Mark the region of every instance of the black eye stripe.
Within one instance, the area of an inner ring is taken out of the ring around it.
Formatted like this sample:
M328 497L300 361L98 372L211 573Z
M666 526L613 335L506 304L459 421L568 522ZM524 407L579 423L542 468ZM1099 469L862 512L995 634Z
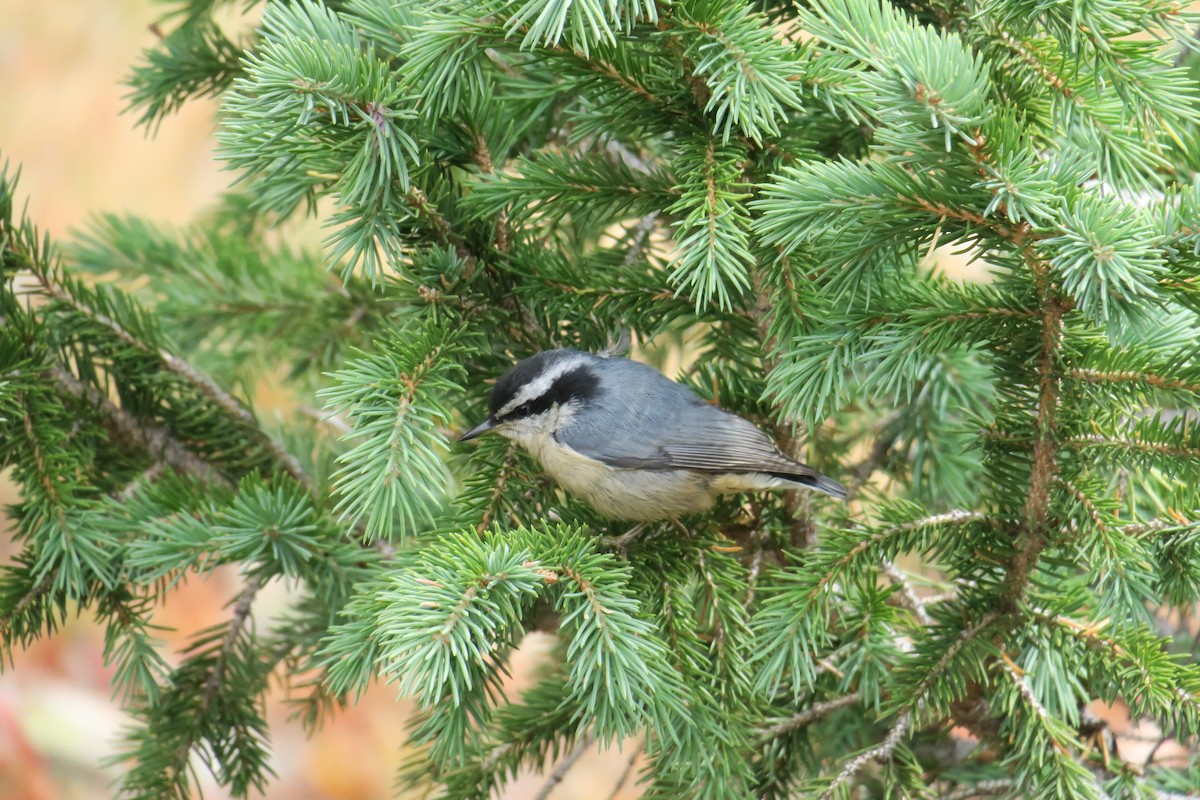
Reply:
M519 363L501 376L493 390L491 398L491 413L495 414L515 397L522 387L526 386L546 370L557 354L553 351L546 351L534 355Z
M520 418L537 415L549 410L556 405L562 405L572 400L587 402L599 395L599 382L594 372L585 364L581 365L559 376L546 392L521 404L506 416L513 418Z

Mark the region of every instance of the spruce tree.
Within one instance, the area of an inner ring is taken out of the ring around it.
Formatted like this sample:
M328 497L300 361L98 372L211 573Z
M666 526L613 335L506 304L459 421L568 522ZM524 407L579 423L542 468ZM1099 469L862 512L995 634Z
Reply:
M270 680L291 684L304 723L316 726L379 677L419 700L418 759L401 767L404 786L459 798L488 798L525 766L560 772L592 744L640 749L646 798L905 797L1156 798L1197 791L1200 770L1143 769L1090 737L1080 709L1092 700L1121 704L1184 743L1200 733L1200 665L1162 620L1194 608L1200 596L1200 96L1188 66L1193 20L1168 0L810 0L492 0L267 2L252 32L217 24L218 0L174 0L159 42L131 72L131 106L149 128L194 96L220 97L219 155L239 179L211 213L182 231L131 216L103 216L65 243L48 242L21 213L14 165L0 184L0 462L20 485L22 501L9 510L22 555L0 573L0 635L9 654L83 610L102 622L117 695L139 721L120 752L132 765L118 788L124 798L191 797L201 768L238 795L271 794L263 697ZM803 493L730 497L709 514L655 526L634 538L558 488L504 439L458 446L453 435L484 416L491 381L518 358L558 345L600 350L626 330L646 360L679 346L698 357L682 378L703 395L761 424L793 455L850 485L851 503ZM222 565L237 565L243 585L223 625L201 631L174 667L156 642L150 614L174 584ZM501 683L512 651L531 629L554 631L557 644L531 690L506 698ZM285 622L259 634L254 601L263 585L286 578L304 588ZM990 281L961 284L923 266L934 246L955 248L988 264ZM312 412L274 419L256 413L248 386L281 379ZM328 232L319 253L288 245L289 225L316 215Z

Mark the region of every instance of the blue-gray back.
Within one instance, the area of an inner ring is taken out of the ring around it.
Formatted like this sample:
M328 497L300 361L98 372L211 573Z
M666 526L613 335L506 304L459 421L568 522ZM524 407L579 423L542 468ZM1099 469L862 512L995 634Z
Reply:
M593 370L601 379L602 394L568 425L558 431L555 438L575 451L617 467L649 469L687 469L716 472L761 472L801 477L812 476L815 471L784 456L764 433L748 421L704 401L688 387L670 380L651 367L627 359L594 357Z

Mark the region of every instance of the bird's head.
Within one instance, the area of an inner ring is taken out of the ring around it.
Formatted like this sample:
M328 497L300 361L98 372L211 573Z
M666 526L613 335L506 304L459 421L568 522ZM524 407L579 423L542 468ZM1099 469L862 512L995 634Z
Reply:
M573 348L540 352L516 364L497 381L492 392L488 418L459 437L459 441L467 441L492 430L522 443L552 435L560 428L569 423L572 417L600 394L600 378L596 371L596 358Z

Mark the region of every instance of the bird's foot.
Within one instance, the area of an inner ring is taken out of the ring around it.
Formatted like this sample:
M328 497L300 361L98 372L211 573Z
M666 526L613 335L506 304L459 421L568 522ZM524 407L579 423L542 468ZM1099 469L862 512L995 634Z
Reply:
M599 544L606 548L619 551L623 555L625 554L626 546L634 539L645 530L649 523L647 522L641 522L623 534L616 536L605 536L598 539Z

